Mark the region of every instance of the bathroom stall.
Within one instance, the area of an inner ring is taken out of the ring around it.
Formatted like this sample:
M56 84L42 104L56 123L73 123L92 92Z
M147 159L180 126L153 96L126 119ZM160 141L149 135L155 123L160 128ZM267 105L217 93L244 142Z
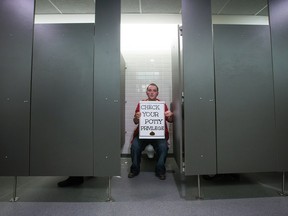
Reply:
M0 41L1 45L0 90L0 176L120 176L120 166L121 146L124 142L125 84L125 63L120 54L120 24L121 0L98 0L89 7L94 17L88 22L71 22L37 22L34 12L38 5L32 0L1 0L0 5ZM173 153L181 171L187 176L231 173L264 172L276 171L285 173L288 165L287 150L288 135L287 120L288 101L287 46L286 40L288 32L287 0L262 0L269 8L269 14L262 14L267 23L247 23L219 22L213 15L212 6L218 0L182 0L182 25L176 29L175 42L172 48L172 109L175 115L173 130Z
M124 77L125 63L120 54L120 1L114 1L100 0L96 2L91 1L91 13L93 17L87 22L81 22L81 16L73 21L68 22L61 20L61 16L57 19L46 21L35 19L34 9L41 10L33 0L5 0L0 3L1 25L0 41L1 45L0 86L1 103L0 110L1 119L0 124L0 176L113 176L120 175L120 151L123 140L124 104Z
M225 21L214 15L212 9L218 1L182 0L182 25L173 50L173 99L176 127L174 131L175 157L180 168L185 175L208 175L232 173L282 172L284 177L287 169L287 158L285 154L287 150L287 121L287 93L287 66L287 45L284 38L287 37L287 16L285 16L285 10L288 6L286 1L278 1L272 0L262 3L270 8L259 17L251 17L251 21L243 21L239 15L236 21L232 15Z
M29 175L29 157L30 131L31 83L31 69L32 55L33 33L34 1L29 0L21 1L22 0L14 1L5 0L0 2L0 24L1 28L0 37L0 42L1 46L0 53L1 58L0 71L0 96L1 100L0 113L0 174L9 176L20 175Z

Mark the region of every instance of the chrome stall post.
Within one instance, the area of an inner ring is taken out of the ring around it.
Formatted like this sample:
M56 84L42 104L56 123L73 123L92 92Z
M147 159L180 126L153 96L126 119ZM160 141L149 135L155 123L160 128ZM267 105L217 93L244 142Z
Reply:
M107 197L106 202L113 202L114 201L112 197L111 196L111 178L113 177L109 176L108 179L108 184L107 193Z
M12 202L16 202L19 198L18 196L17 198L17 176L15 176L14 179L13 193L13 197L9 200Z
M288 195L285 191L285 173L283 170L282 177L282 191L278 193L282 196L287 196Z
M200 200L204 198L201 196L201 190L200 179L200 175L197 175L198 189L198 196L195 198Z

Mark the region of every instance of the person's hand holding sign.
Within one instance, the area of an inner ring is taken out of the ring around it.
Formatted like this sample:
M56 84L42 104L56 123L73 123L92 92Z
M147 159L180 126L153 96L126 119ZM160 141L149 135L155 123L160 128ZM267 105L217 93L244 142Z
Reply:
M141 112L136 112L134 116L134 119L133 120L135 124L139 124L139 120L141 116Z
M173 121L173 113L169 110L164 113L164 114L166 118L166 120L170 123L174 122Z

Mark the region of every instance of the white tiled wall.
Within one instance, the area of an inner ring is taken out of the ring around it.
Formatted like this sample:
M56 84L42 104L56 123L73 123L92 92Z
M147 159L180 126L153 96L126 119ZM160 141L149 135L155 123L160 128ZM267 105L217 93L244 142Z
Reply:
M130 154L130 144L133 132L136 126L133 122L133 118L136 106L140 99L141 100L147 98L146 93L146 88L149 83L156 83L159 88L159 93L158 98L166 103L169 108L172 98L172 90L171 57L171 41L163 29L161 32L161 27L157 27L159 31L156 39L161 47L159 48L155 47L155 45L147 43L146 39L147 46L137 49L136 50L137 44L135 44L134 49L129 48L125 49L125 43L129 43L125 39L125 34L122 29L122 37L121 50L127 66L125 83L126 87L126 113L125 111L126 118L125 123L126 131L125 144L122 153L125 154ZM155 39L152 34L155 34L155 26L153 26L151 31L149 31L149 26L146 26L144 34L148 34L147 38L154 39L153 43L155 44ZM138 41L136 36L141 33L139 31L130 33L129 37L135 33L134 41L130 41L129 47L131 47L131 43L143 43L143 41ZM159 34L163 33L162 37L165 37L165 44L160 45L163 43ZM172 139L168 141L172 146ZM172 138L172 133L170 129L170 134ZM175 29L175 27L170 27L171 29ZM143 35L141 35L142 39L143 40ZM167 26L163 27L167 29Z

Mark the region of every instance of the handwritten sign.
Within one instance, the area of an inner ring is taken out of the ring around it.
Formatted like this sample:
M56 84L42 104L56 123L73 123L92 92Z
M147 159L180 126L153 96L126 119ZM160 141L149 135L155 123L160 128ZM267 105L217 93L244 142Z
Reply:
M142 139L164 139L165 137L165 120L164 111L165 113L164 106L165 102L163 101L140 101L140 108L141 116L139 124L139 138Z

